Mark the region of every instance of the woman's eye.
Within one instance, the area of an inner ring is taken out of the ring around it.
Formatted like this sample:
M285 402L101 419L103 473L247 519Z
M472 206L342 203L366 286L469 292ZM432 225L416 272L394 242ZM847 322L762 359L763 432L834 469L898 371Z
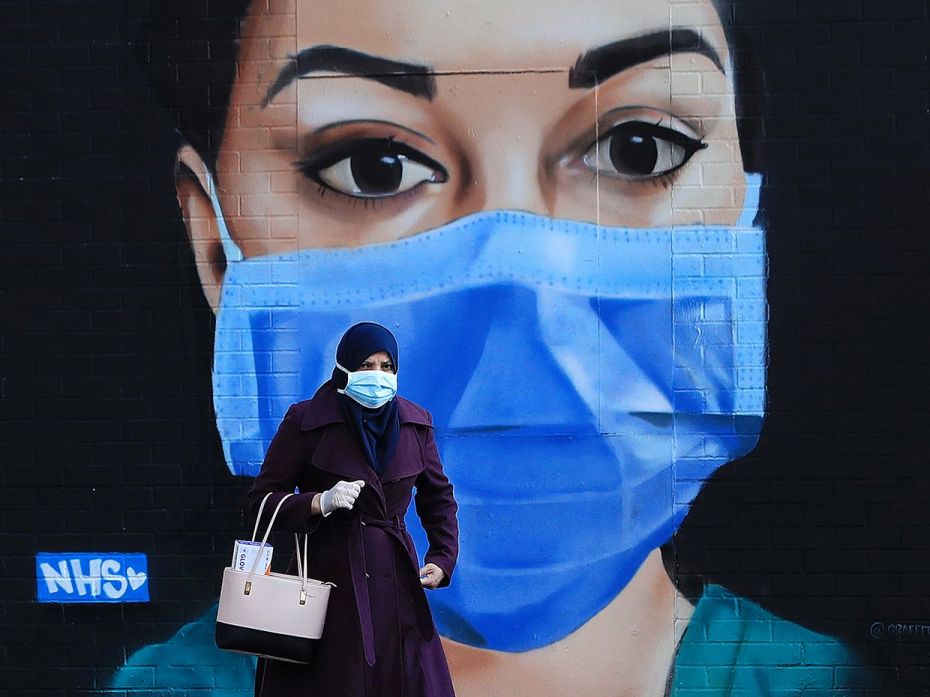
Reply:
M324 186L346 195L361 198L385 198L408 191L423 183L442 183L449 179L445 169L432 159L405 144L386 138L369 138L335 145L307 160L297 163L298 168L306 175Z
M586 166L597 173L618 178L637 180L648 179L666 174L682 166L698 151L706 147L706 143L671 128L643 121L628 121L614 126L585 153L583 160Z

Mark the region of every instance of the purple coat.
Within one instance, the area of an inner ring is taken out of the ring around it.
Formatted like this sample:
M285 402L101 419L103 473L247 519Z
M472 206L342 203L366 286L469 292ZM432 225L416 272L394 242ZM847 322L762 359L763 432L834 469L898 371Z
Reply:
M416 552L403 520L416 486L415 506L430 543L424 561L435 563L446 573L442 585L449 584L458 553L458 528L452 486L444 474L434 438L430 413L398 396L400 431L396 452L380 478L369 465L360 443L339 409L337 393L331 383L324 384L312 399L291 405L271 443L248 498L253 517L266 493L273 490L262 517L264 526L281 497L297 488L301 493L286 500L275 522L276 531L309 532L309 576L333 584L323 635L313 662L307 665L260 659L256 682L256 695L279 697L318 696L363 697L446 697L454 695L447 664L419 576ZM327 490L341 480L366 481L352 511L337 510L327 517L309 515L314 494ZM291 559L290 573L296 573L296 561Z

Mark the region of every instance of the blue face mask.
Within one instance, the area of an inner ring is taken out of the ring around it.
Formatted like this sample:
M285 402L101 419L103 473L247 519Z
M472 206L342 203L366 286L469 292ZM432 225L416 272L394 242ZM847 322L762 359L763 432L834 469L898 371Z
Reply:
M346 395L364 407L374 409L382 406L394 398L397 392L397 379L395 374L379 370L373 370L350 372L336 362L336 367L347 374L347 383L345 388L336 391Z
M441 634L466 644L504 651L526 651L560 640L599 613L626 585L649 553L670 538L704 481L717 467L748 453L757 443L765 405L766 320L764 231L753 227L761 178L751 175L738 225L642 229L611 228L511 211L482 212L397 242L352 249L310 249L243 260L220 220L228 263L217 321L213 383L217 420L227 461L233 473L254 475L289 403L308 397L328 376L337 344L345 328L364 319L393 328L406 358L405 395L433 411L438 445L458 502L461 551L452 586L429 596ZM421 553L428 544L413 511L407 520Z

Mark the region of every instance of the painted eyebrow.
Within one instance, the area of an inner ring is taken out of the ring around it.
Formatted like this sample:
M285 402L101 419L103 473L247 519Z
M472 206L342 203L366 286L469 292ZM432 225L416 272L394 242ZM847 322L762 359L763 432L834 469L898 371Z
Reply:
M569 88L573 89L594 87L626 69L661 56L677 53L697 53L708 58L721 72L725 72L721 58L715 49L695 30L682 28L668 29L617 41L590 50L580 56L569 72Z
M432 100L436 91L434 78L428 66L396 61L343 47L330 45L318 45L302 50L293 56L281 70L262 101L262 108L266 107L278 93L295 80L314 72L331 72L370 79L420 98Z

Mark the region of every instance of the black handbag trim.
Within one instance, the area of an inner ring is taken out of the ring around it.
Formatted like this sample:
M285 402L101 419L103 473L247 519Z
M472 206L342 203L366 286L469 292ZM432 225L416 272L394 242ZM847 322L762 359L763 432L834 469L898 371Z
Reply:
M216 644L219 648L279 660L297 663L310 663L319 640L280 634L225 623L216 621Z

